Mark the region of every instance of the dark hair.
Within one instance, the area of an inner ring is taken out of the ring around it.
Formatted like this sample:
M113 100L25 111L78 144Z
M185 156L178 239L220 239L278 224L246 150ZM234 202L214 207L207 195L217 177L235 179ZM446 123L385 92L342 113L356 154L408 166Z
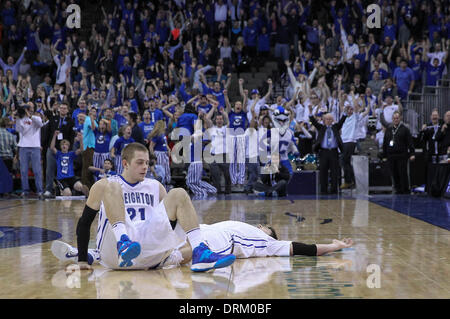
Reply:
M112 170L114 170L114 163L110 158L106 158L104 161L104 163L108 161L108 163L109 161L112 167Z
M273 227L269 226L266 227L271 230L271 232L270 236L276 240L278 240L278 236L277 236L276 232Z
M133 112L129 112L128 114L130 118L133 122L133 123L137 123L137 118L138 118L137 114Z

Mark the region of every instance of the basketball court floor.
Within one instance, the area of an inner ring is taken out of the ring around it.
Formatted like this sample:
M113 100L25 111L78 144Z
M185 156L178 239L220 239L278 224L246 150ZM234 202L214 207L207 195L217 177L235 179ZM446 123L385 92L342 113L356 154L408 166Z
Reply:
M212 223L224 220L236 220L253 224L266 223L274 226L280 239L314 243L328 243L335 239L350 237L355 243L353 247L320 257L288 257L239 259L230 267L206 273L192 273L188 266L163 270L139 271L109 271L97 264L92 273L66 274L66 264L58 261L50 251L52 240L60 240L76 245L75 227L85 204L85 200L0 200L0 299L17 298L161 298L165 299L188 298L211 298L222 299L247 298L276 299L321 298L450 298L450 200L411 196L380 195L365 197L289 197L282 199L267 199L234 194L227 196L193 201L201 223ZM90 248L95 246L96 220L92 226Z

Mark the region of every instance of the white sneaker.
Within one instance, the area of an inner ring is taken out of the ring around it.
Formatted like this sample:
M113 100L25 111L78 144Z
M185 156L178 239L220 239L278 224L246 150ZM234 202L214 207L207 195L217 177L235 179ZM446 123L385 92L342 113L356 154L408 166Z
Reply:
M78 262L78 252L77 248L73 247L66 243L61 241L53 241L51 246L51 250L53 254L58 260L66 262L70 261L71 262ZM91 265L94 261L95 260L99 260L99 256L94 256L96 255L92 250L88 250L88 264Z
M46 197L52 196L51 192L47 191L45 191L43 195Z
M53 241L51 246L51 250L53 254L58 260L63 261L68 261L77 262L78 260L78 250L68 244L61 241Z

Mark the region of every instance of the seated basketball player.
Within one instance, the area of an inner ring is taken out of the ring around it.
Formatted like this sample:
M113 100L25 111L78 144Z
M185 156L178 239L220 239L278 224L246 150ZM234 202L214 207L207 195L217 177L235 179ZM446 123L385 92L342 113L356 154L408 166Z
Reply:
M149 162L149 154L146 147L138 143L131 143L122 150L122 162L124 169L122 175L117 175L97 181L91 188L83 213L78 222L77 229L78 263L81 269L89 269L88 260L88 248L91 224L100 210L97 232L97 247L100 263L106 267L114 269L147 269L162 265L186 263L192 259L191 271L206 271L210 269L225 267L233 263L235 259L234 255L217 254L210 251L204 243L204 239L197 220L197 215L190 199L185 190L180 188L172 189L168 194L158 181L146 178ZM177 224L181 227L186 234L189 244L183 245L183 241L175 234L174 229Z
M282 256L295 256L299 255L312 256L318 256L345 248L351 247L353 243L352 239L333 240L331 244L306 244L298 242L278 240L275 230L269 226L258 225L256 227L246 223L238 221L223 221L211 225L201 224L200 227L204 239L209 248L216 253L224 253L231 252L238 258ZM53 253L59 260L66 261L76 261L77 257L77 250L69 245L60 241L53 241L51 249ZM89 249L90 262L98 261L99 255L97 250ZM178 226L174 231L182 238L186 237Z

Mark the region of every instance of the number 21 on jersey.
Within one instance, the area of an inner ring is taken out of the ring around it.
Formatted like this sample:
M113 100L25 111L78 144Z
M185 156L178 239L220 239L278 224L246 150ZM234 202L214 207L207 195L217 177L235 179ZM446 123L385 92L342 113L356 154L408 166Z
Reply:
M130 207L126 209L131 221L132 221L137 217L141 219L139 220L145 220L145 208L142 207L137 210L137 213L135 208Z

